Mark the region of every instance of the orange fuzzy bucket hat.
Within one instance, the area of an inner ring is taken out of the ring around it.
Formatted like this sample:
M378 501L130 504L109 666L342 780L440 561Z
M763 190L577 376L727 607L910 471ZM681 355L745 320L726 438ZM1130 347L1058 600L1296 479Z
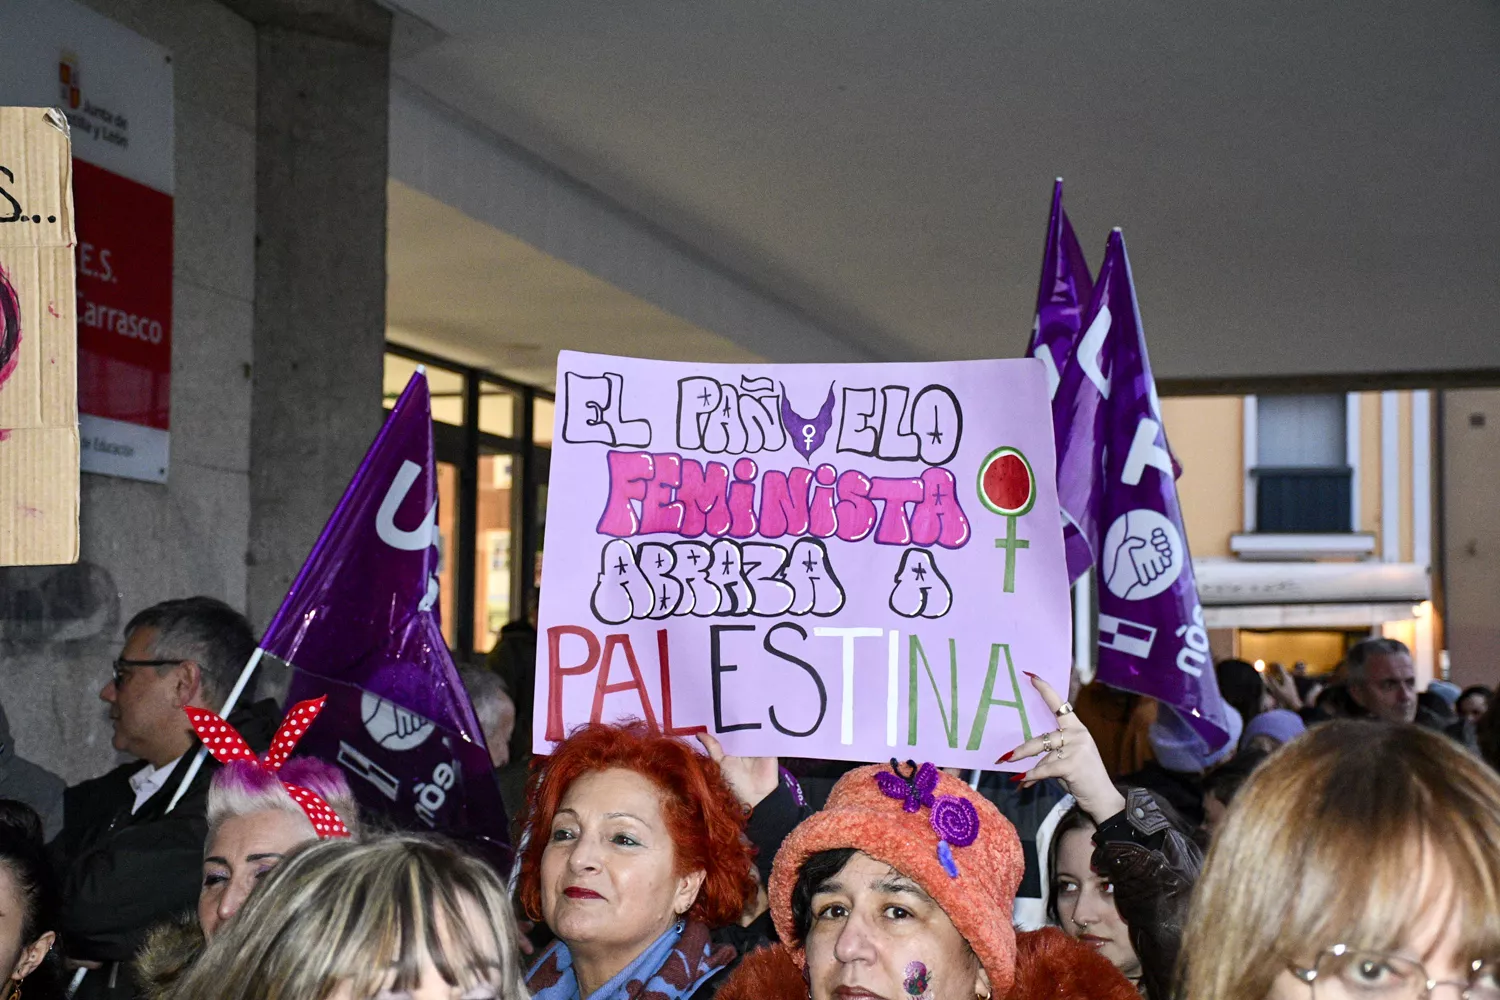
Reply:
M796 939L791 900L798 877L808 857L827 850L853 848L889 865L916 882L941 907L981 961L997 996L1004 996L1014 980L1016 945L1011 919L1013 903L1024 869L1022 849L1016 830L992 804L965 783L942 772L929 763L899 765L893 760L890 764L863 767L847 773L835 784L824 809L799 824L775 856L769 888L771 912L781 939L789 945L799 966L805 966L804 943Z

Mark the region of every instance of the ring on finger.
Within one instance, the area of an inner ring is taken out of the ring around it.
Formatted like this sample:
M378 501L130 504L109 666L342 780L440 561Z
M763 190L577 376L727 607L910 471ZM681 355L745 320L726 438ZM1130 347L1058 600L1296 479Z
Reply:
M1060 752L1066 745L1065 735L1060 730L1058 733L1058 742L1057 747Z
M1053 748L1051 740L1051 733L1043 734L1042 741L1042 749L1044 753L1049 753L1053 751Z
M1062 705L1055 711L1055 716L1059 719L1074 712L1074 708L1069 701L1064 701Z

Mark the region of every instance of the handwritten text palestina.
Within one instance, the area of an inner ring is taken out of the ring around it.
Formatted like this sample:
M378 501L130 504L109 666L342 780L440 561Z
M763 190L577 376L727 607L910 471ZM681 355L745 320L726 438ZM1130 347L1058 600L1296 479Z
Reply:
M609 491L597 528L599 534L617 537L662 533L692 537L772 538L807 535L856 542L872 535L875 544L962 547L970 539L971 527L960 503L955 478L947 468L931 467L914 477L872 477L852 468L840 472L830 464L760 472L754 459L740 458L731 467L715 461L704 463L675 454L615 450L608 453Z

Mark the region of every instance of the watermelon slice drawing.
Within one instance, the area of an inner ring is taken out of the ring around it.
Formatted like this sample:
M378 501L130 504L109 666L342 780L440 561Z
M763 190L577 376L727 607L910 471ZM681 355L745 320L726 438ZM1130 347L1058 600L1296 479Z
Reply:
M1035 479L1031 465L1019 449L1007 445L992 450L981 463L977 483L979 499L990 511L1004 516L1017 517L1028 513L1036 501Z

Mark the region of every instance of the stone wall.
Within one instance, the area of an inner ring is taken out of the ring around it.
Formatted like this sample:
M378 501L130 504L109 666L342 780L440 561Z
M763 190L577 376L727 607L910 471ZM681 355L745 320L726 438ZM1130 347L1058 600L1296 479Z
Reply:
M379 424L383 334L388 14L369 0L256 0L224 4L205 0L84 0L89 7L171 50L174 65L175 135L174 325L170 473L165 486L83 475L81 560L78 566L0 569L0 691L19 752L77 782L116 763L107 716L98 696L120 647L122 625L138 610L165 598L207 593L248 611L257 629L265 625Z

